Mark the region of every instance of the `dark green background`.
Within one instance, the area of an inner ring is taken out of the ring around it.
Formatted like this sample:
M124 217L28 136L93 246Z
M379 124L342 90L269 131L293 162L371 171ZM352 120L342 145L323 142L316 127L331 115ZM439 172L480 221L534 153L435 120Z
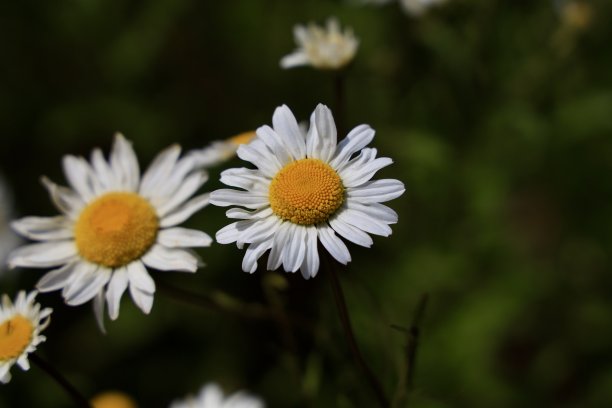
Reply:
M319 101L333 106L333 76L307 68L280 70L279 59L293 50L292 25L334 16L353 28L362 43L346 82L346 126L368 123L378 131L373 146L396 162L377 176L403 180L407 193L388 204L400 214L391 238L378 238L370 250L349 245L354 260L341 275L358 340L389 396L395 394L403 359L404 336L389 325L408 326L421 293L429 293L415 375L415 387L405 405L412 408L481 407L607 407L612 405L612 278L609 255L612 241L612 51L612 3L603 0L587 2L593 11L589 26L581 29L568 27L551 1L453 0L418 20L405 15L398 5L362 7L336 1L57 0L49 1L19 0L0 3L0 169L14 190L17 216L56 214L38 178L42 173L64 184L60 158L67 153L87 155L97 145L108 151L114 131L121 131L133 142L143 169L160 149L176 142L188 150L270 122L275 107L286 102L300 119L306 119ZM215 244L199 252L209 266L193 274L151 272L155 279L202 293L225 291L246 302L282 305L289 315L307 317L315 322L314 329L287 334L285 327L185 304L158 292L150 317L141 314L126 294L118 321L109 324L106 337L98 332L89 305L75 308L64 305L58 292L41 295L39 301L56 309L39 352L89 396L106 389L123 389L146 407L163 407L212 380L221 383L226 390L247 389L265 399L270 407L371 407L375 402L348 354L324 271L310 282L281 272L246 274L239 269L243 250ZM71 404L59 388L34 366L27 374L14 367L12 383L0 387L0 407L67 407ZM224 209L207 207L185 224L212 234L226 224ZM18 289L31 289L43 270L20 270L0 280L0 291L14 295ZM218 188L219 167L214 169L204 191ZM228 166L243 166L237 159Z

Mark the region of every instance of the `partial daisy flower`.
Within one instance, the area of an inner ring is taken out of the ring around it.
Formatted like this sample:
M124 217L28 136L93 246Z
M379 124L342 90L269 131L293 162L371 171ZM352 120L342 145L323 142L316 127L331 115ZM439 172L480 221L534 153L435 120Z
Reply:
M326 28L320 27L312 23L307 26L297 25L294 28L294 35L298 48L292 53L282 58L280 62L281 67L286 69L304 65L310 65L317 69L332 70L336 70L344 67L352 61L356 53L359 43L358 39L354 35L351 29L347 27L342 33L338 21L331 17L327 22Z
M258 267L258 259L269 249L267 269L274 270L281 266L288 272L300 270L305 279L316 276L319 268L318 240L339 263L346 264L352 259L348 249L336 233L348 240L364 247L370 247L373 242L369 234L387 236L391 234L390 224L396 223L398 219L396 212L380 203L399 197L405 190L403 183L394 179L370 180L376 172L392 163L390 158L376 158L377 149L365 147L372 141L375 131L367 125L356 126L339 144L332 112L325 105L318 105L311 116L308 134L302 133L293 114L287 106L277 108L273 116L273 128L264 126L257 129L257 138L247 145L240 146L237 153L240 158L256 165L256 169L238 168L222 171L221 182L243 190L223 189L211 192L210 203L220 206L239 206L247 208L230 208L226 217L240 220L221 229L216 235L217 241L223 244L236 242L239 248L248 245L242 264L243 271L253 273Z
M223 393L222 389L215 383L204 385L197 396L190 396L183 400L173 402L169 408L264 408L265 406L261 400L243 391L237 392L226 397Z
M37 292L33 291L26 295L26 291L19 291L14 303L7 295L3 295L0 311L0 382L7 383L11 380L10 368L16 363L25 371L30 370L28 355L36 350L38 345L46 340L46 337L40 334L49 324L52 308L41 309L40 304L34 302Z
M26 217L12 223L13 228L25 237L42 242L24 246L13 251L9 258L9 267L57 268L44 275L37 284L39 291L46 292L61 289L66 303L72 306L81 305L93 299L96 317L102 330L104 307L107 302L109 317L114 320L118 317L121 296L128 287L134 303L147 315L152 308L155 284L145 267L158 270L195 272L200 264L199 257L188 248L209 246L212 240L206 233L177 226L208 203L208 193L190 198L207 180L207 173L193 169L193 160L187 157L179 158L181 150L178 145L173 145L159 154L141 178L137 159L130 143L121 135L117 133L108 163L99 148L94 150L89 164L84 158L68 155L63 158L64 172L71 188L56 185L46 178L42 180L61 215L53 217Z
M190 151L189 156L193 158L195 167L204 168L208 168L213 167L229 160L235 156L238 148L241 144L249 143L256 135L255 131L247 131L224 140L218 140L211 142L209 146L199 150Z
M19 237L11 230L9 220L13 218L13 201L11 192L3 177L0 177L0 270L7 269L5 267L8 255L13 249L19 245L20 241Z
M107 391L96 395L92 398L90 403L93 408L136 408L138 407L135 401L131 397L126 394L122 392L116 391Z

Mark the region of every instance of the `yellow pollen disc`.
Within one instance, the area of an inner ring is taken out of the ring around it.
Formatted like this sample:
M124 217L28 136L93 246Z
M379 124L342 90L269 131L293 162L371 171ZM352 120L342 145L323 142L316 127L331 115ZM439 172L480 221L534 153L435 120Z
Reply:
M76 224L74 232L76 244L80 255L90 262L109 267L117 267L125 265L141 257L152 246L155 241L159 227L159 222L155 211L149 202L135 193L124 192L106 193L92 202L81 212Z
M302 159L288 164L275 175L269 187L269 200L273 212L282 219L301 225L313 225L327 220L342 205L344 198L344 187L341 179L334 169L327 164L317 159Z
M34 328L30 321L21 315L16 315L0 325L0 361L2 361L18 357L25 350L32 339Z
M247 132L241 133L232 137L228 139L229 142L235 145L239 145L248 143L256 136L256 132L254 131L251 131Z
M93 408L137 408L137 406L133 399L121 392L115 391L110 391L99 394L93 398L90 402Z

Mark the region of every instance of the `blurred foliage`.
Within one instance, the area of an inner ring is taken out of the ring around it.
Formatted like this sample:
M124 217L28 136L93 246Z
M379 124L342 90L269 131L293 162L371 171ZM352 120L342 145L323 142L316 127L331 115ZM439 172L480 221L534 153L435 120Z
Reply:
M349 245L354 260L341 275L358 341L389 396L395 395L404 357L405 336L390 325L409 326L420 295L429 293L418 350L414 386L405 402L410 408L489 407L603 407L612 405L612 278L609 255L612 243L612 103L611 2L603 0L584 1L579 15L567 16L560 1L451 0L418 19L405 15L396 3L379 7L327 0L288 2L279 0L195 1L24 0L0 3L0 168L14 191L17 216L55 214L38 177L43 174L63 183L60 160L65 153L88 155L96 145L108 151L114 131L122 131L132 141L144 167L160 149L175 142L190 150L270 122L274 107L284 103L305 120L319 101L333 106L332 76L306 68L282 71L277 63L293 49L292 25L334 16L354 30L362 45L346 79L347 127L369 122L378 132L373 145L396 162L378 175L403 180L407 193L389 204L401 217L390 238L377 238L370 251ZM40 353L89 396L108 389L122 389L145 407L162 407L214 380L228 391L245 388L265 399L269 407L372 407L375 401L348 353L324 270L312 281L279 272L241 273L242 250L217 244L199 251L208 265L196 274L152 273L156 280L202 293L225 292L241 302L257 302L287 313L285 323L254 319L218 310L205 310L157 292L151 316L143 316L125 295L120 317L101 336L89 307L65 307L58 293L40 295L40 301L56 310ZM13 380L0 392L0 407L68 407L71 403L50 379L34 367L27 374L13 368ZM6 294L31 288L44 271L6 272L0 287ZM186 224L212 234L226 223L223 209L207 207ZM218 169L213 169L207 191L219 187Z

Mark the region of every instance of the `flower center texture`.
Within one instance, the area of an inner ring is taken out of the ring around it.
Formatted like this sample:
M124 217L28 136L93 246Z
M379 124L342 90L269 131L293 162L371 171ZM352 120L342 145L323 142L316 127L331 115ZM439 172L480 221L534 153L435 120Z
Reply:
M19 356L26 349L32 338L34 328L31 322L21 315L16 315L0 325L0 361L8 360Z
M269 187L269 198L271 207L274 213L282 219L301 225L313 225L327 220L340 207L344 200L344 187L341 179L334 169L320 160L307 158L295 161L287 165L276 174Z
M108 267L117 267L126 265L144 255L155 241L159 227L159 221L154 209L149 202L135 193L125 192L106 193L92 202L82 211L75 225L75 241L80 255L88 261Z

